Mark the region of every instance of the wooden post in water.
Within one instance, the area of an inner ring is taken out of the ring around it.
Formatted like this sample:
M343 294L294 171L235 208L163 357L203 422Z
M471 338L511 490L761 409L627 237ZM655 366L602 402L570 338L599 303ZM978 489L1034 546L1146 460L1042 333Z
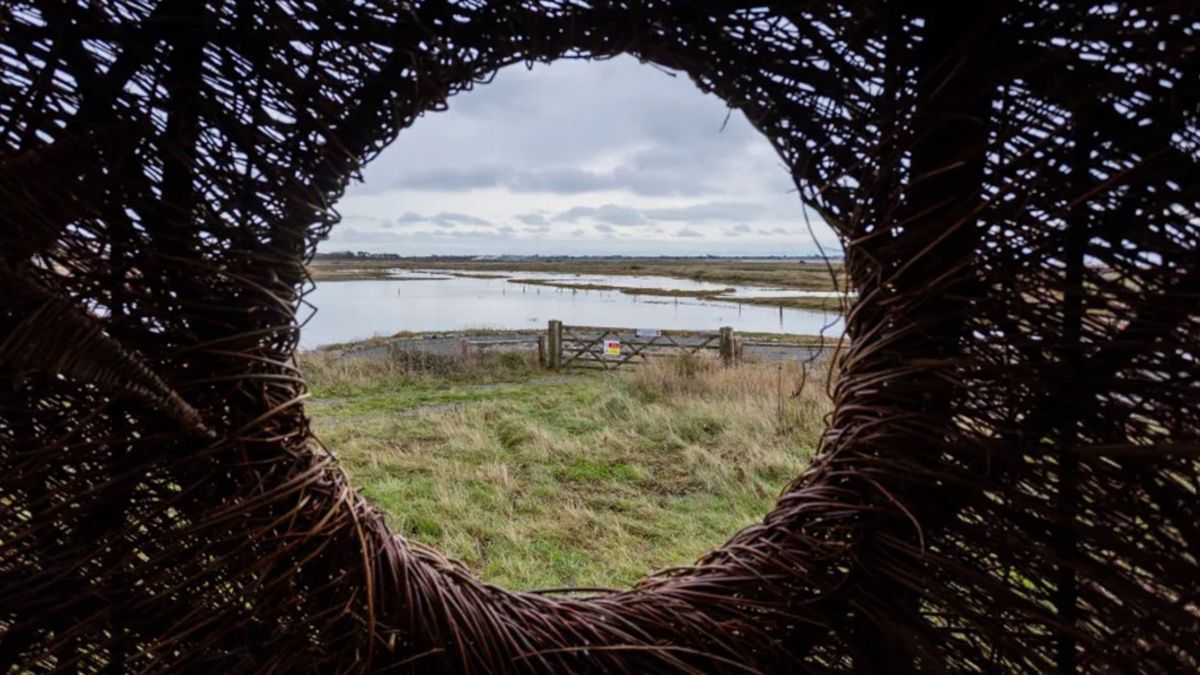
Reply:
M729 326L724 326L720 328L719 337L719 352L723 363L727 366L733 365L735 359L734 336L733 328Z
M547 347L550 369L556 371L560 369L562 365L562 325L561 321L555 320L550 320L548 324L547 339Z

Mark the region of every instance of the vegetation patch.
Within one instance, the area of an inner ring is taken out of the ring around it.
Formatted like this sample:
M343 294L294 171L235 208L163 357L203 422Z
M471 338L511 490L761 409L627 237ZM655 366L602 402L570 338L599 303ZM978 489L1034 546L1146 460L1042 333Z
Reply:
M404 536L437 547L492 582L516 588L623 586L659 568L689 563L766 513L785 484L804 467L815 447L829 405L820 376L811 372L803 389L799 364L752 363L729 369L704 359L660 359L640 369L609 375L559 375L540 372L525 355L487 353L422 370L411 356L395 354L369 360L313 351L299 357L314 396L308 407L318 439L338 457L354 484Z
M310 263L310 272L317 281L342 274L341 270L353 270L361 274L369 274L372 269L405 269L427 271L451 271L478 275L490 273L502 278L501 272L528 272L576 274L655 276L686 279L733 285L752 285L791 288L813 291L833 291L847 287L844 265L838 260L804 259L763 259L753 260L717 258L545 258L534 260L477 260L449 257L437 259L419 258L400 258L368 259L325 256Z

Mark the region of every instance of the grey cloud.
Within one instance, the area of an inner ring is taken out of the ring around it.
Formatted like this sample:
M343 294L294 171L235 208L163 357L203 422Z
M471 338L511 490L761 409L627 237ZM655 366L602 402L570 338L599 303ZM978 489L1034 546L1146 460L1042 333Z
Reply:
M581 219L586 218L613 225L622 226L640 225L646 222L646 218L639 209L613 204L605 204L598 207L577 206L558 214L552 218L556 221L575 222Z
M370 239L394 233L395 249L409 250L415 240L421 252L534 251L543 253L620 251L656 254L669 239L679 252L773 252L777 249L762 243L784 232L799 241L803 228L773 229L784 213L798 215L793 183L766 140L736 110L722 129L728 110L719 98L700 94L689 78L667 76L628 57L593 63L561 61L529 71L519 66L503 69L494 82L450 99L449 111L423 117L363 169L364 182L350 186L346 198L375 195L369 202L344 202L346 211L385 216L378 221L351 218L336 231ZM434 208L459 209L473 217L496 213L495 222L438 216ZM634 197L684 197L683 206L658 208ZM512 192L501 218L492 197L481 190ZM628 239L608 239L592 227L598 223L614 229L606 234L632 234ZM680 227L703 233L708 239L677 236ZM833 238L817 219L820 240ZM499 226L514 226L516 234L501 234ZM484 229L492 235L458 234ZM406 208L426 208L418 214ZM389 249L381 239L377 249Z
M486 226L491 226L490 222L484 219L457 212L440 212L430 219L439 224L447 223L467 225Z
M614 174L605 174L572 167L559 167L542 170L528 171L512 171L508 183L504 186L516 192L543 192L568 194L625 188Z
M494 225L488 220L460 212L441 212L431 215L424 215L411 211L407 211L396 218L395 223L399 225L432 225L447 229L462 225L489 227ZM390 227L392 222L380 219L372 219L381 222L383 227Z
M478 165L471 167L454 167L426 170L405 176L392 182L393 187L451 191L499 186L504 167L490 165Z
M489 230L453 230L449 231L444 231L435 233L436 235L446 237L461 239L486 239L496 237L495 233Z
M645 210L644 215L648 218L656 220L677 221L723 221L748 219L763 212L765 208L758 204L745 202L721 202L713 201L681 207L658 208Z
M593 226L594 230L605 233L610 233L614 232L614 228L610 225L601 223Z
M688 170L697 164L693 157L674 165L662 167L643 167L636 163L624 164L607 173L572 167L552 167L536 169L521 169L511 166L494 164L433 169L407 175L392 182L392 188L453 192L474 189L503 188L520 193L576 194L600 191L627 191L639 195L654 196L700 194L710 190L706 174Z
M534 212L517 214L516 218L527 225L534 225L534 226L547 224L546 218L540 213Z
M512 234L516 232L515 228L510 226L506 225L497 228L496 232L503 234Z
M690 238L698 238L703 236L702 234L691 229L687 228L682 228L676 232L676 236Z
M619 226L642 225L657 221L693 223L750 219L766 210L761 205L745 202L722 202L712 201L680 207L670 207L641 209L609 203L597 207L583 206L574 207L553 216L551 220L557 221L574 222L584 218ZM742 224L737 227L742 232L750 231L748 226Z
M394 225L390 220L383 218L371 216L355 214L342 214L340 218L342 223L368 223L376 225L383 228L389 228Z
M395 243L403 240L404 236L393 232L386 232L360 229L352 227L342 226L333 228L328 240L336 245L340 242L373 243Z

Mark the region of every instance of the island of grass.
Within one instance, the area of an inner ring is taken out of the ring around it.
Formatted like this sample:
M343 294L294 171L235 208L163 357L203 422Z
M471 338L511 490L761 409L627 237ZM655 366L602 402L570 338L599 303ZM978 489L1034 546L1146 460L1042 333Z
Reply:
M506 272L530 272L564 274L621 275L665 277L732 285L766 286L811 291L836 291L846 288L844 267L840 261L808 258L764 258L760 259L730 258L551 258L480 260L467 257L440 257L418 258L390 257L348 257L344 254L330 254L316 257L309 266L310 273L316 281L352 274L369 275L392 269L425 270L450 270L478 275Z

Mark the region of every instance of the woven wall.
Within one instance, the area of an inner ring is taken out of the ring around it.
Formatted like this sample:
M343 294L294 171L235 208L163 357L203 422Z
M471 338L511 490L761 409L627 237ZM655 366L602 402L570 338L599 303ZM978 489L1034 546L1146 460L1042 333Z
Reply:
M19 671L388 672L1195 671L1200 665L1200 382L1200 21L1194 2L1165 2L1148 9L1103 3L717 2L536 2L179 0L44 2L0 5L0 662ZM790 167L800 194L841 234L858 300L846 321L853 343L841 361L834 414L817 459L765 515L693 566L593 597L512 593L483 584L453 562L391 533L307 430L303 380L293 364L308 256L338 218L332 207L354 172L416 119L513 63L624 54L680 71L746 114Z

